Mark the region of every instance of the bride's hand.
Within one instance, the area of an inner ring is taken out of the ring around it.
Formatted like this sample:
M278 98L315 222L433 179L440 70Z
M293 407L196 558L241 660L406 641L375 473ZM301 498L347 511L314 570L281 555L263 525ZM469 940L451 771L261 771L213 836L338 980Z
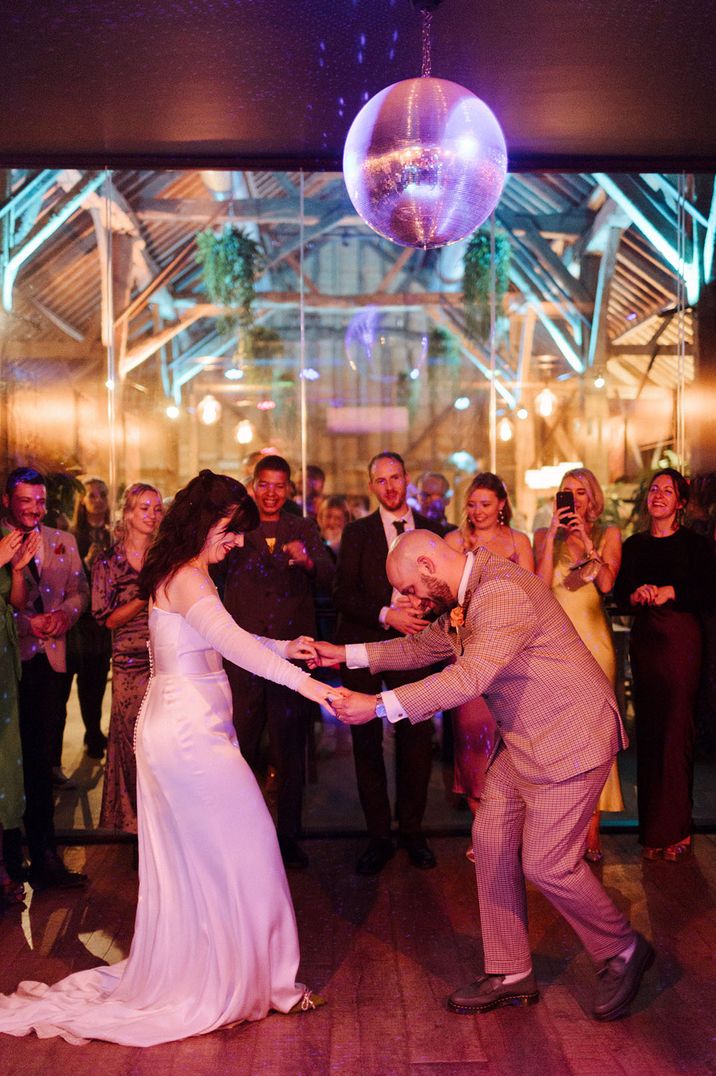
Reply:
M314 662L317 656L316 648L312 637L302 635L289 642L286 651L286 657L292 660Z
M346 694L346 689L339 687L332 687L316 680L311 677L306 677L299 688L300 694L311 701L316 702L327 709L335 716L337 717L334 702L337 698Z

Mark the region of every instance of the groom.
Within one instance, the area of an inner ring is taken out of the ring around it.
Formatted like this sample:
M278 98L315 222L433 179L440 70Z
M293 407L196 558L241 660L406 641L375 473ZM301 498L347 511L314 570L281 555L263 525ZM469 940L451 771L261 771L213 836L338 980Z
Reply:
M575 930L599 972L593 1011L596 1020L616 1019L626 1011L655 955L650 943L632 929L583 860L587 826L615 755L627 742L611 686L550 591L539 579L504 559L479 550L464 557L431 532L417 530L398 537L391 546L386 565L389 580L432 624L417 634L384 642L341 646L317 643L323 665L345 660L349 667L369 667L372 673L450 662L442 671L378 696L344 692L333 701L337 713L348 724L360 724L382 715L393 721L408 717L413 723L428 719L437 708L456 707L481 694L486 697L500 736L488 769L473 828L473 838L486 974L450 995L448 1006L457 1013L482 1013L503 1005L536 1003L538 997L527 934L526 879L545 894Z

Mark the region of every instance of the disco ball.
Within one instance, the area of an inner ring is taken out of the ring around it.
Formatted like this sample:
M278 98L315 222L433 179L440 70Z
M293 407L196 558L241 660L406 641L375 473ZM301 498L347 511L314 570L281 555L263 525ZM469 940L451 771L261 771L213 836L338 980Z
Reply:
M424 77L401 81L382 90L361 109L350 127L344 148L343 167L348 194L359 215L374 231L400 245L427 249L451 244L471 234L489 216L499 200L506 177L507 153L504 138L494 114L478 97L460 85L444 79Z

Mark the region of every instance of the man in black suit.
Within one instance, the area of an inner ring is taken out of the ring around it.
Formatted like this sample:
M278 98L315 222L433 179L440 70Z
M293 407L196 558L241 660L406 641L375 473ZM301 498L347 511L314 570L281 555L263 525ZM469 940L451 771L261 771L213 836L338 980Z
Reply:
M369 464L369 488L379 501L379 510L348 524L343 532L334 585L334 599L339 615L335 641L339 644L389 639L418 632L428 625L426 620L398 595L394 601L385 566L389 544L400 533L418 528L440 532L428 519L411 510L406 501L407 479L404 462L396 452L380 452ZM432 723L412 724L407 720L395 723L396 805L400 845L406 849L412 865L425 869L435 867L435 858L421 831L432 759ZM378 874L394 854L391 832L391 814L383 752L383 723L379 717L363 725L351 726L358 790L367 825L369 844L356 863L358 874ZM341 668L343 684L351 690L372 694L380 693L383 680L390 689L423 678L430 670L373 675L366 669Z
M284 507L289 495L290 467L284 458L268 454L257 461L253 478L253 492L260 516L259 528L245 535L244 546L233 550L227 558L223 598L226 608L240 626L251 633L270 638L289 639L302 634L315 636L314 583L330 589L335 569L314 522L289 513ZM261 739L264 728L268 728L271 756L277 779L277 832L285 866L299 868L308 866L308 858L297 842L300 831L307 727L312 705L295 692L225 662L233 699L233 719L242 753L256 773L260 770Z

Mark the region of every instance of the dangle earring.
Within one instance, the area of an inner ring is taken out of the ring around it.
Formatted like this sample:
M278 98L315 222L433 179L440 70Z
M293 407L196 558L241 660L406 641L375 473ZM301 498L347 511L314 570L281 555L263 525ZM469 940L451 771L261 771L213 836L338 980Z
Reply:
M505 526L505 515L504 508L502 505L499 509L497 518L499 526Z

